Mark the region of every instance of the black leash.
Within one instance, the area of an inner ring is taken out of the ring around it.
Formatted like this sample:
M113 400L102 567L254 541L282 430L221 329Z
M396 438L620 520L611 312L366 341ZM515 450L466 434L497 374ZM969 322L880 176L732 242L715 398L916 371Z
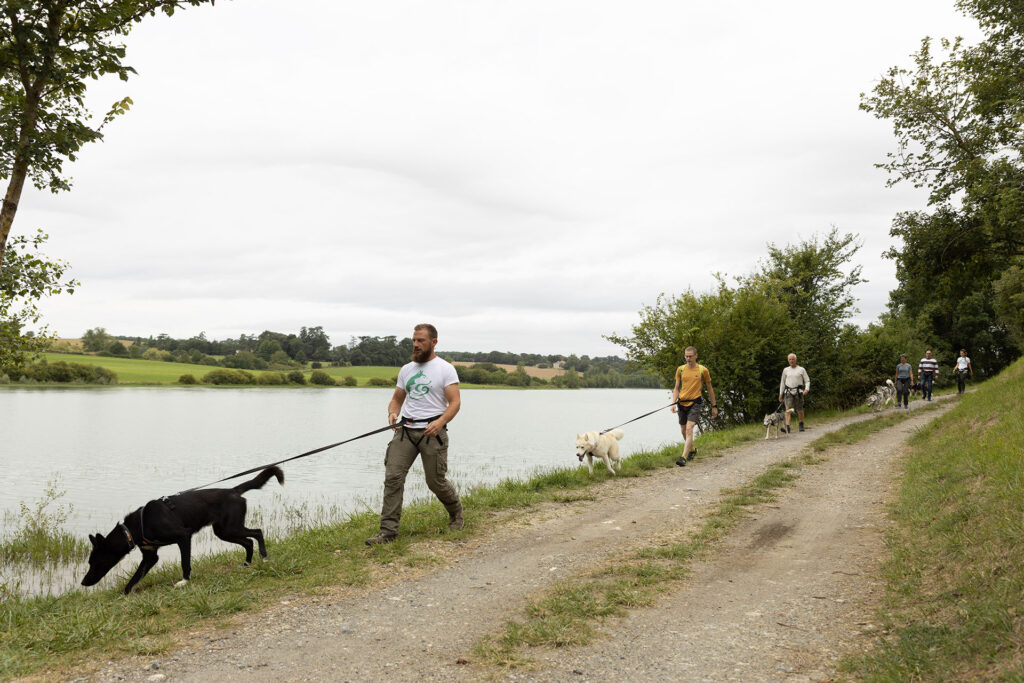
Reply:
M644 414L630 420L614 427L608 428L600 432L600 434L605 434L611 431L620 427L648 416L677 404L674 402L667 405Z
M305 457L331 449L347 443L390 430L394 430L403 427L409 419L403 418L394 424L367 432L363 434L338 442L315 449L281 460L249 469L212 482L181 491L173 495L178 495L190 492L232 479L263 470L267 468Z

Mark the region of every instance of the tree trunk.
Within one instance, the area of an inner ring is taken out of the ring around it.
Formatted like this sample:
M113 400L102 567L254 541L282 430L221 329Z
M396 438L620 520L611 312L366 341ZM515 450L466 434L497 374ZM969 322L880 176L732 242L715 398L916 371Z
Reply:
M0 209L0 267L2 267L7 242L18 206L27 174L27 164L23 162L16 162L13 168L7 191Z

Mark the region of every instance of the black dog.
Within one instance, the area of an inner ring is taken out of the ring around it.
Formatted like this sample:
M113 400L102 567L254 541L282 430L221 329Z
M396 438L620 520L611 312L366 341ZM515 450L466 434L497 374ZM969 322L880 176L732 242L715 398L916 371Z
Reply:
M129 594L133 588L158 562L157 548L166 545L177 544L180 550L183 579L175 585L181 586L189 581L191 572L191 537L203 527L212 524L214 534L220 539L243 546L246 551L246 566L253 560L253 545L250 537L256 539L261 557L265 558L267 554L262 530L245 528L246 500L240 495L247 491L260 488L273 476L283 485L285 476L280 468L273 466L265 469L253 479L230 489L208 489L187 492L147 502L144 506L130 513L105 537L101 534L89 535L93 548L88 559L90 568L81 585L88 586L96 584L137 545L142 553L142 561L125 588L124 593Z

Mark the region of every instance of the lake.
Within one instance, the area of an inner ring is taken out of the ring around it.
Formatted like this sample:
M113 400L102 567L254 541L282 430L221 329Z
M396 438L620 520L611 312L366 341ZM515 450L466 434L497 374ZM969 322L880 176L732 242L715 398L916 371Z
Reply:
M20 503L37 501L55 476L74 510L64 527L79 536L109 529L126 514L149 500L358 435L387 424L386 409L392 389L284 389L173 387L41 388L0 387L0 419L4 433L0 442L0 509L4 514L4 536L11 532ZM580 465L575 456L575 433L611 427L670 403L670 391L642 389L593 389L589 390L463 390L461 411L450 427L449 477L460 491L512 477L527 477L538 471ZM386 432L285 464L285 487L272 480L261 490L248 493L251 520L256 520L272 538L293 528L369 508L378 513L383 483L383 455L390 435ZM681 436L675 415L667 409L624 427L623 456L677 442ZM429 496L418 461L407 479L406 502ZM197 552L228 548L208 531L197 537ZM220 485L234 486L241 478ZM166 549L160 556L175 557Z

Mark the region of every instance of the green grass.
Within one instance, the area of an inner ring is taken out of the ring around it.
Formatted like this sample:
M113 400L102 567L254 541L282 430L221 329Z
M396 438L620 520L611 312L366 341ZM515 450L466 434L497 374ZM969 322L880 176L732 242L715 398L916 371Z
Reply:
M912 448L902 464L902 484L890 514L895 526L888 539L891 557L886 566L887 595L881 614L884 633L869 654L846 660L846 671L865 680L1024 680L1024 363L1023 359L960 400L956 408L912 439Z
M0 561L10 565L20 564L35 567L51 566L86 559L90 544L64 530L63 526L73 510L72 506L61 501L65 494L57 478L48 482L42 497L31 505L21 501L18 513L5 513L3 520L4 535L0 540Z

